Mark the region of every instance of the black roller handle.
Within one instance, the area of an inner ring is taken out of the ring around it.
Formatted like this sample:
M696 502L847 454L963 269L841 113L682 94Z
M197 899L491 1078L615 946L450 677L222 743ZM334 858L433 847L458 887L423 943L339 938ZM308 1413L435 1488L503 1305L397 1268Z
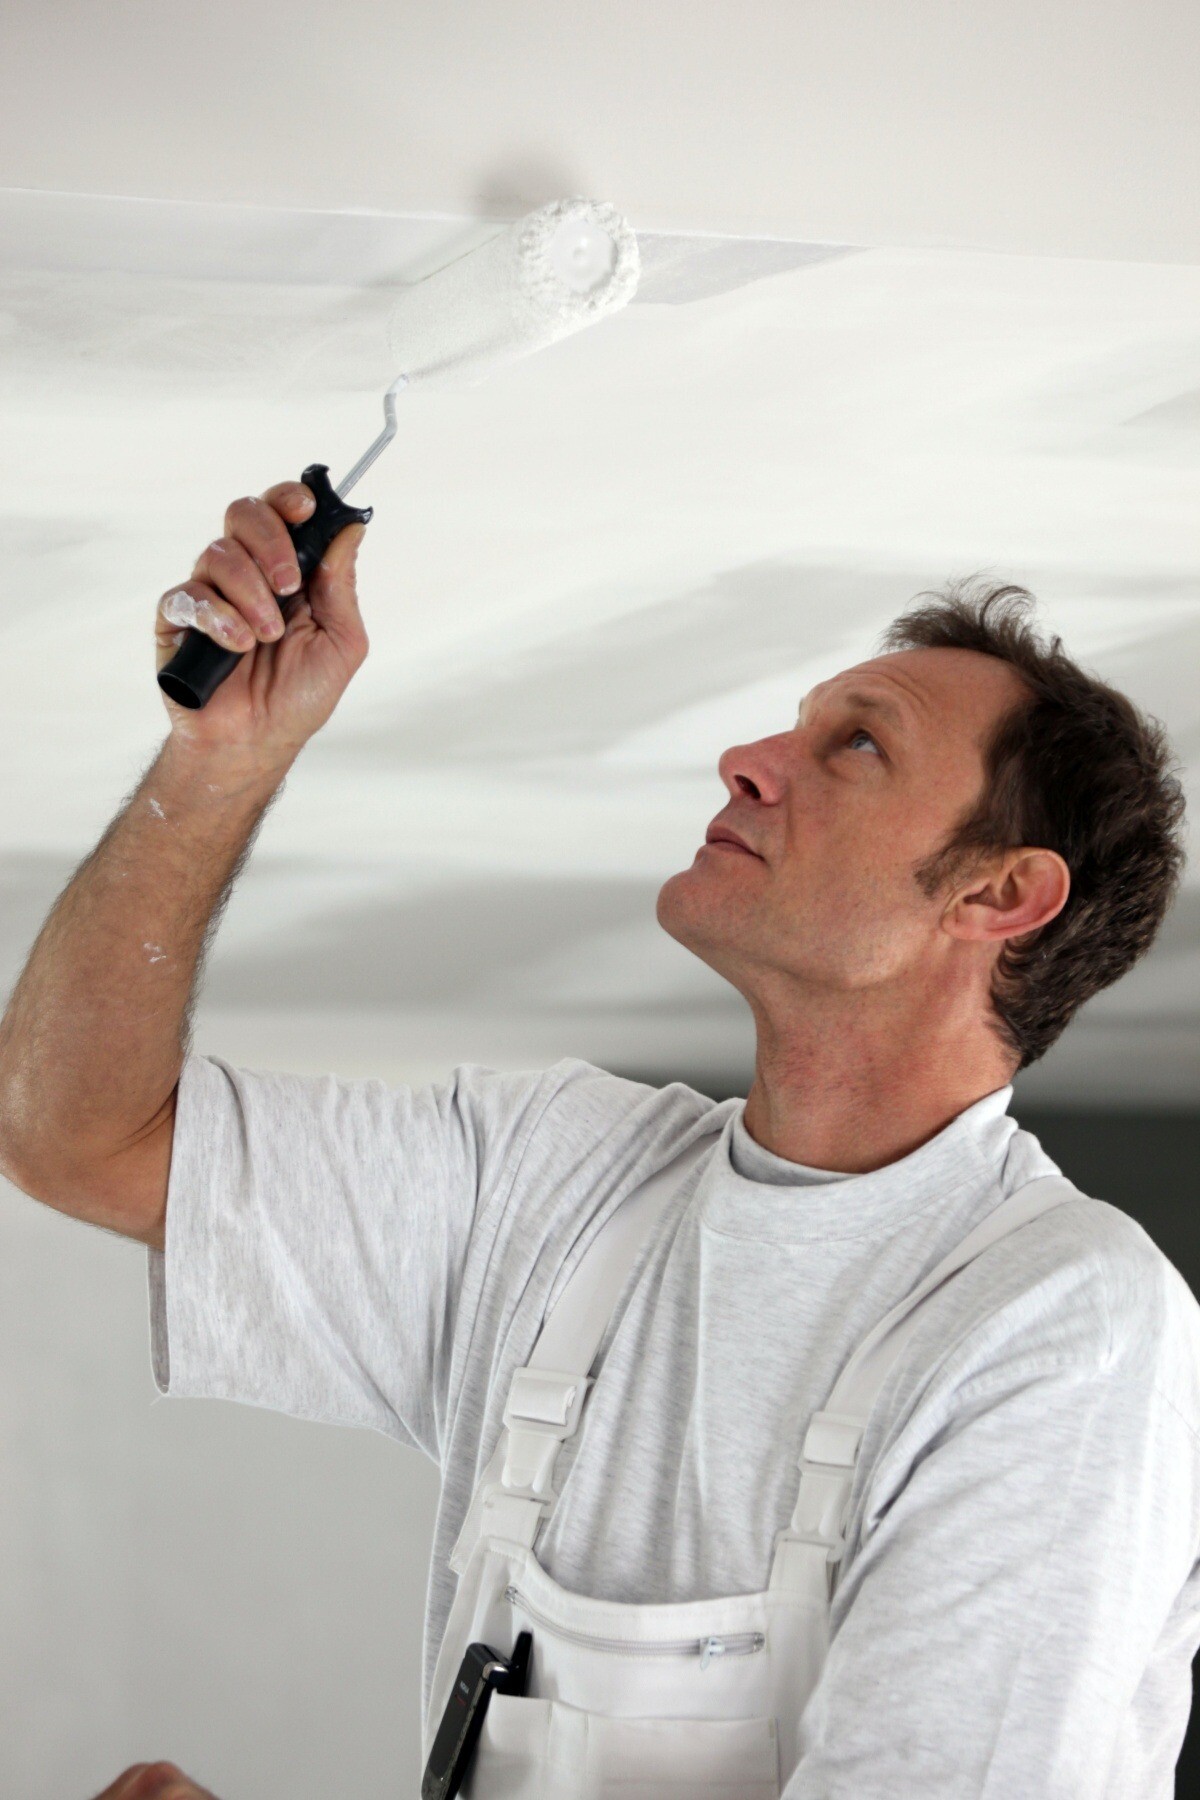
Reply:
M174 702L191 709L201 709L246 653L229 650L194 627L188 627L182 645L157 674L158 685ZM314 463L304 469L300 482L311 490L317 503L312 514L300 524L287 527L296 551L302 582L309 580L334 538L349 524L370 522L373 508L355 509L338 496L329 479L328 465ZM302 590L278 601L286 621Z

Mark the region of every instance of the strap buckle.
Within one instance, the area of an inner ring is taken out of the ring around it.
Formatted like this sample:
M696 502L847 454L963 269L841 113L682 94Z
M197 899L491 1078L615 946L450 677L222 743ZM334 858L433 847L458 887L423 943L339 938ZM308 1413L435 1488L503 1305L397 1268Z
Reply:
M776 1533L774 1544L776 1552L781 1543L793 1543L811 1546L826 1551L825 1560L831 1568L841 1562L846 1549L846 1541L840 1530L837 1536L831 1539L816 1532L797 1532L788 1527Z
M845 1540L840 1534L833 1540L816 1532L797 1532L789 1526L775 1534L770 1581L771 1589L799 1595L826 1605L832 1600L845 1547ZM824 1553L818 1559L817 1551Z
M500 1482L490 1482L479 1492L479 1510L475 1541L495 1536L514 1541L531 1548L552 1506L552 1498L544 1499L531 1491L505 1489Z
M569 1372L523 1367L514 1371L503 1414L504 1425L510 1430L532 1428L551 1432L559 1441L573 1434L578 1425L587 1393L593 1382L593 1377Z
M514 1372L503 1414L504 1425L508 1435L500 1482L501 1491L513 1498L523 1498L543 1503L553 1501L552 1474L561 1442L576 1431L592 1378L567 1372L524 1367Z
M818 1411L812 1415L804 1439L801 1452L801 1469L805 1461L853 1470L865 1428L865 1420L854 1415L832 1411Z

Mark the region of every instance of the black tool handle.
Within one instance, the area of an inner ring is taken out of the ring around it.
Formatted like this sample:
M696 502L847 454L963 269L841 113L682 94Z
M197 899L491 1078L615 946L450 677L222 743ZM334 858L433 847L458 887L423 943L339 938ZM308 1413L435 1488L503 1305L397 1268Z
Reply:
M170 699L189 709L201 709L246 653L229 650L192 626L186 630L184 640L170 660L158 671L157 682ZM330 483L327 465L315 463L306 467L300 480L315 496L316 505L312 514L300 524L287 526L295 548L302 581L308 581L331 542L348 524L367 523L372 518L373 508L354 509L338 496ZM278 600L285 621L299 594Z

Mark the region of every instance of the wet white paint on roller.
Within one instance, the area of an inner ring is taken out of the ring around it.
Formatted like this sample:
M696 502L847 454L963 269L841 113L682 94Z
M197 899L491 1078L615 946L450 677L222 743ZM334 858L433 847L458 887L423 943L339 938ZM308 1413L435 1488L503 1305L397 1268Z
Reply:
M596 324L626 305L635 293L641 266L636 237L614 206L575 196L546 206L514 222L483 244L398 293L387 331L396 369L416 384L462 388L489 379L498 368Z

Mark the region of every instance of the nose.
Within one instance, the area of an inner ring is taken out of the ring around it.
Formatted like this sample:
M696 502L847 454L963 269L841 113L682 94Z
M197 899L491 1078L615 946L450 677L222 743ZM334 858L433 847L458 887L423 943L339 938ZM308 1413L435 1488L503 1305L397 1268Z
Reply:
M778 734L750 744L730 747L719 757L718 772L731 797L744 795L767 805L776 804L782 799L786 788L785 755L789 734Z

